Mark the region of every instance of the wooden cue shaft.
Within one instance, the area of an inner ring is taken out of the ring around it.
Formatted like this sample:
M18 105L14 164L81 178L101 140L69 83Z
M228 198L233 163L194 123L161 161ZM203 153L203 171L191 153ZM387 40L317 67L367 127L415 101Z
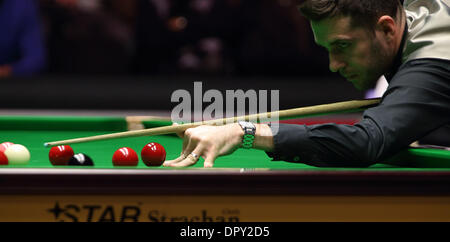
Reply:
M353 112L363 110L370 107L375 106L380 102L381 98L373 98L375 99L357 100L347 101L328 104L318 105L277 111L243 116L211 120L177 125L160 127L141 130L128 131L94 136L50 142L44 144L46 147L95 141L119 138L145 136L159 135L182 132L186 129L203 125L221 125L236 122L242 120L257 122L277 121L278 120L298 118L310 116L328 114L332 113Z

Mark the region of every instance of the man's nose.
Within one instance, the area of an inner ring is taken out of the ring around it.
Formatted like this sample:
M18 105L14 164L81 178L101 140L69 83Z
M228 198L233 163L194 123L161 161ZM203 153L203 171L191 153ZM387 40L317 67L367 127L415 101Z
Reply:
M335 56L331 54L329 56L329 69L333 72L337 72L341 69L345 67L346 63L341 60Z

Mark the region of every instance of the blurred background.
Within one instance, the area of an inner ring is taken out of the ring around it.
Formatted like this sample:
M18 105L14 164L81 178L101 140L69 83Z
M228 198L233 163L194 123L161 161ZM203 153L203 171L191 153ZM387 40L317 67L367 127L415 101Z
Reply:
M223 92L228 89L280 90L280 108L290 108L365 97L338 75L329 71L326 50L315 45L308 21L298 13L294 0L0 0L0 109L98 109L167 110L177 105L170 102L170 96L176 89L185 89L193 92L193 82L202 81L204 90L215 89Z

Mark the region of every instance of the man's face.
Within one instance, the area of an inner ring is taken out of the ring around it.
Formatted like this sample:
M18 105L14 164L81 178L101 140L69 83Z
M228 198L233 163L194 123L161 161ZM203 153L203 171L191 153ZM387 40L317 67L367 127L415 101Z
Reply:
M388 71L394 57L389 53L388 49L384 43L383 36L376 33L372 33L362 27L356 27L351 24L351 17L339 17L327 18L320 21L312 21L311 25L315 38L317 44L326 48L329 53L329 67L331 71L338 72L358 89L363 90L370 88L375 84L379 77Z

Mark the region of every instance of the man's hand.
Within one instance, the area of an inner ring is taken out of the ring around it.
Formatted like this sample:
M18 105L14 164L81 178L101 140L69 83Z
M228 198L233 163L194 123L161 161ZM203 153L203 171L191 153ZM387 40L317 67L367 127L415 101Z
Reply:
M174 160L171 160L164 162L163 166L177 167L181 167L194 165L198 161L200 157L204 158L204 167L213 167L214 161L217 157L233 153L238 148L242 142L242 138L244 133L240 125L235 123L222 126L208 126L206 125L188 129L184 133L182 151L181 156Z
M164 162L163 166L174 167L182 167L194 165L198 161L200 157L204 158L204 167L212 167L216 158L220 156L227 155L232 153L241 146L244 132L238 123L235 123L222 126L200 126L195 128L187 129L183 134L178 134L183 140L182 153L177 159ZM254 148L270 151L274 148L272 132L269 126L265 124L256 124L256 133L254 143Z

